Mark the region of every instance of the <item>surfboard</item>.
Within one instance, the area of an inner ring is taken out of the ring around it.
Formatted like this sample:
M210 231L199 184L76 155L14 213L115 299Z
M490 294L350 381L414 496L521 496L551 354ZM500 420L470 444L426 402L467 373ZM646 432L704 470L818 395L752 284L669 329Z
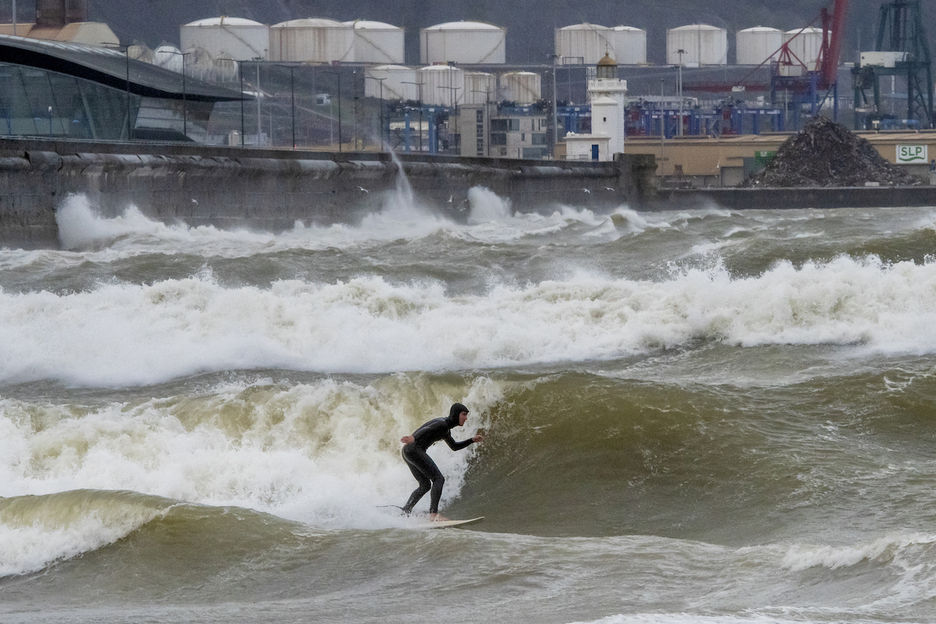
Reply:
M414 528L424 529L436 529L457 527L479 522L484 520L484 516L474 518L461 520L452 520L438 521L424 522L414 526Z

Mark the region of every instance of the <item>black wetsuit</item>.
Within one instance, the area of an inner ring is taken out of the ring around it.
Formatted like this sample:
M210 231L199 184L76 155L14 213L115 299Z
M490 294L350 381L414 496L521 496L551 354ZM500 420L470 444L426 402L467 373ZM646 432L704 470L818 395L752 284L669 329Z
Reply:
M440 440L444 440L452 450L461 450L474 442L471 438L457 443L452 437L450 431L454 426L459 426L459 414L463 411L468 411L462 404L454 404L448 417L431 420L423 425L413 433L415 441L402 447L402 457L419 483L418 487L413 492L402 511L408 514L423 496L431 490L430 513L438 513L438 507L445 479L436 465L426 452L431 445Z

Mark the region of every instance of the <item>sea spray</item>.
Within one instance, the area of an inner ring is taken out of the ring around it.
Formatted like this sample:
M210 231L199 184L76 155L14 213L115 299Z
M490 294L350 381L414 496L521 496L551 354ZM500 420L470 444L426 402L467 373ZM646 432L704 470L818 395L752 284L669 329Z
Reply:
M42 495L84 488L129 491L212 506L233 505L267 512L312 525L330 527L400 526L397 509L380 505L401 505L416 484L400 457L400 437L410 433L425 421L445 414L452 402L461 401L472 406L472 422L453 433L460 439L469 437L483 424L487 410L502 397L502 388L484 377L459 384L434 381L418 375L384 378L367 385L332 380L287 386L265 383L224 385L198 396L157 398L134 405L108 404L75 414L73 410L55 405L44 406L39 415L29 406L10 399L0 400L0 428L4 433L0 496ZM457 497L471 452L453 453L442 447L432 454L447 477L445 501Z
M862 345L875 352L924 354L936 351L936 339L927 330L936 320L936 264L886 264L870 259L858 261L844 257L825 264L808 263L799 269L784 262L759 277L735 278L724 269L684 270L665 281L616 279L579 271L568 278L520 286L494 284L483 294L449 294L440 282L401 284L370 276L327 284L291 280L275 282L268 287L224 287L208 275L147 285L103 284L85 293L0 293L0 380L6 383L48 379L89 386L149 384L202 372L273 367L307 371L375 373L414 370L436 371L511 366L561 361L605 360L708 341L751 347L778 344Z

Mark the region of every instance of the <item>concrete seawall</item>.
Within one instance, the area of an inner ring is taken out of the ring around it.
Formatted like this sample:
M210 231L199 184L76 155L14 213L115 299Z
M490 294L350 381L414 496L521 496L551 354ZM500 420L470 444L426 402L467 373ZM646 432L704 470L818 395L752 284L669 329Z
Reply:
M291 228L297 220L309 224L352 223L383 205L388 193L396 192L402 169L416 199L457 219L468 215L468 189L481 185L510 200L516 210L547 209L561 203L605 209L627 203L638 207L653 193L652 176L656 165L652 156L626 155L611 163L522 161L498 159L472 159L402 155L395 162L389 154L363 153L331 153L157 144L106 144L86 142L0 138L0 244L33 247L55 246L59 243L55 211L70 194L85 194L104 216L115 216L134 205L145 215L167 222L182 221L191 225L246 226L274 231Z

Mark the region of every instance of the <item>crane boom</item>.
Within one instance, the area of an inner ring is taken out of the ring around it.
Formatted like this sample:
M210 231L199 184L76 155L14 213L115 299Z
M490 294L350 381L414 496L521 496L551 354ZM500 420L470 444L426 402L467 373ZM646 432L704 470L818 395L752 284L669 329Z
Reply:
M817 68L820 73L819 87L827 89L837 82L837 70L845 27L845 21L849 0L835 0L831 17L826 8L822 10L823 41Z

